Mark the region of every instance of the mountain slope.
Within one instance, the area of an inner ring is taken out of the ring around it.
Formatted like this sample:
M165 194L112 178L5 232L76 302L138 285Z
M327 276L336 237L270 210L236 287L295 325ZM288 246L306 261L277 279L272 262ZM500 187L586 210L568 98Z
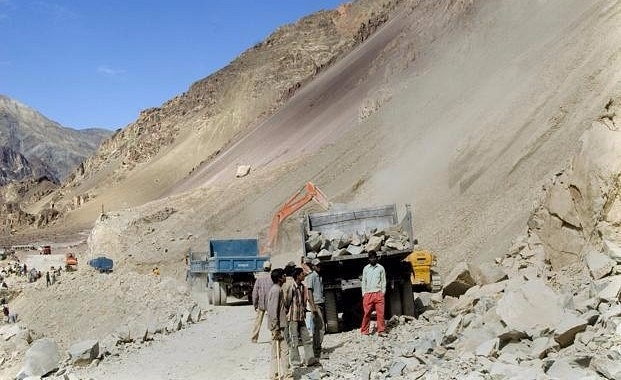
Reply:
M63 127L57 123L48 119L33 109L8 97L0 95L0 146L20 154L34 165L43 169L35 169L34 172L50 173L57 180L65 179L76 166L95 151L102 140L110 135L110 131L99 129L93 129L75 130ZM5 179L0 178L0 185L11 180L20 180L31 174L34 170L16 170L14 175L9 175L12 171L7 167L3 167L6 177Z

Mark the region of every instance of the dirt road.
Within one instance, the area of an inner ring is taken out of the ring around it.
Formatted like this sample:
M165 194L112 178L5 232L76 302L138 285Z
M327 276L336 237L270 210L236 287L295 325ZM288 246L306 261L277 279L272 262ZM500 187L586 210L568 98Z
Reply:
M138 350L122 354L118 357L108 357L96 368L83 369L75 373L81 378L91 378L99 380L114 379L190 380L219 379L268 379L270 352L269 335L264 324L258 344L251 343L249 338L254 316L254 311L251 305L233 305L231 306L209 307L204 320L174 334L165 336L159 335L157 340Z

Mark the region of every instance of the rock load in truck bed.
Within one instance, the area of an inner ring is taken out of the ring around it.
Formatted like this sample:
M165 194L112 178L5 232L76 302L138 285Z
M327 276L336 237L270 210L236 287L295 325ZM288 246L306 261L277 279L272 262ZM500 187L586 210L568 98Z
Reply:
M305 242L306 248L306 254L308 258L330 259L328 258L352 255L358 255L362 253L367 253L371 251L381 252L397 250L399 251L407 249L411 246L407 232L403 231L401 226L392 226L381 230L373 229L369 234L356 232L349 234L338 231L334 231L329 234L324 234L318 231L311 231Z

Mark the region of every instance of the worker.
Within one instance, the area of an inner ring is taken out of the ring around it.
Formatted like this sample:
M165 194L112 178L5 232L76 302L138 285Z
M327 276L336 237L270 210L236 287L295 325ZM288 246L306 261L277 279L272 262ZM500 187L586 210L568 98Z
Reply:
M255 282L252 293L252 298L254 309L256 314L251 336L251 342L257 343L262 323L267 306L267 298L270 290L273 284L270 274L271 268L271 264L269 261L265 261L263 265L263 273L259 275Z
M273 284L269 291L267 307L268 324L270 329L272 342L271 347L270 379L277 380L288 380L293 379L293 372L290 367L289 362L289 347L285 340L284 332L287 325L287 319L283 292L282 287L286 280L284 270L280 268L277 268L272 271L270 276Z
M288 311L287 316L289 329L290 343L289 347L290 351L290 359L292 367L297 367L302 364L298 348L300 340L304 348L304 365L311 366L318 364L318 362L314 355L311 338L305 322L306 312L306 307L308 300L308 292L303 282L305 275L302 268L294 267L293 274L294 284L289 288L285 294L285 304Z
M9 323L10 319L9 318L10 311L9 313L9 307L7 303L6 302L2 304L4 318L5 317L5 322Z
M325 300L323 290L323 285L322 280L319 274L321 261L316 258L311 261L310 266L311 272L306 278L306 286L308 290L308 298L311 312L312 326L312 339L314 356L319 359L321 356L321 350L325 329Z
M158 267L156 266L155 266L152 271L153 275L158 276L160 275L160 271Z
M51 284L50 274L49 271L46 271L46 286L48 286L48 288Z
M285 282L282 287L283 294L287 294L289 290L294 284L293 271L296 267L295 262L289 261L284 268L285 278ZM289 328L288 323L284 331L284 336L285 340L289 346L289 352L293 351L293 345L291 341L289 332ZM297 341L295 346L297 350Z
M386 290L386 276L384 267L377 262L377 253L371 250L368 254L369 263L363 269L362 280L361 284L363 299L363 318L361 326L361 333L368 336L372 312L374 309L376 313L377 331L379 337L386 337L385 327L384 312L385 302L384 298Z

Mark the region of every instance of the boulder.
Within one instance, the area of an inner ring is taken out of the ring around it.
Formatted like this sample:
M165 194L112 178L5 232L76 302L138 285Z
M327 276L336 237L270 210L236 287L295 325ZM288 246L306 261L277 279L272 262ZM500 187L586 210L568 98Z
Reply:
M547 329L551 330L555 328L562 319L564 314L564 310L557 294L551 289L540 279L522 282L512 282L506 289L504 294L499 300L496 309L498 315L508 328L529 333L533 331Z
M585 260L588 268L592 277L596 280L600 279L610 274L613 268L616 264L616 262L604 254L596 251L591 251L586 255Z
M601 374L608 379L621 380L621 361L614 354L612 359L610 355L603 356L602 354L597 356L593 357L589 364L591 368Z
M475 281L471 275L467 264L463 262L459 262L456 266L450 273L446 279L444 287L442 291L443 296L447 296L458 297L466 293L468 289L476 285Z
M237 168L236 173L236 177L238 178L243 177L249 174L251 167L250 165L239 165Z
M42 338L33 342L32 346L28 350L25 355L24 365L20 371L17 377L23 379L29 376L44 376L59 368L60 354L59 348L56 342L49 338Z
M554 338L559 344L561 348L563 348L573 344L576 334L585 330L588 324L588 322L582 318L572 313L566 312L560 322L554 327L555 333Z
M100 352L99 347L99 341L95 340L87 340L71 345L68 351L71 363L75 365L85 364L89 364L90 362L98 357Z
M483 263L479 264L472 264L468 266L476 283L482 285L490 284L499 282L508 278L506 272L500 267L492 263Z

